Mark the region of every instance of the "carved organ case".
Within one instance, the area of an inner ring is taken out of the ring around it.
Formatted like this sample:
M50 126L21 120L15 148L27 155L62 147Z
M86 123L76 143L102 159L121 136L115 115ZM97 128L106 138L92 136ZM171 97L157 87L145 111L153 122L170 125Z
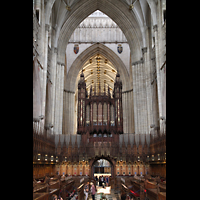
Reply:
M106 92L105 85L104 86L104 91L102 94L100 87L96 87L92 89L91 85L89 96L86 89L86 85L83 72L82 70L78 84L78 114L77 121L78 119L77 125L78 123L77 133L82 135L87 134L94 137L112 137L116 134L122 134L123 132L122 97L122 82L120 78L119 72L117 72L114 85L113 95L111 95L109 86Z

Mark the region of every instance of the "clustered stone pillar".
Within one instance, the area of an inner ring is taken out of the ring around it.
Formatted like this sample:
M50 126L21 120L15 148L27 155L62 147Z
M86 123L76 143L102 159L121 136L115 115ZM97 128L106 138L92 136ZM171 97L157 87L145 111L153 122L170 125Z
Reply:
M142 51L144 59L145 78L146 89L146 93L147 109L147 133L150 133L150 126L153 122L152 107L152 95L151 78L151 65L150 60L149 51L147 47L146 47L142 49Z
M52 104L51 111L52 109L51 113L52 111L51 120L52 124L54 125L54 119L55 115L54 117L55 107L55 100L56 96L55 98L56 82L56 62L57 52L57 48L53 48L52 46L52 55L51 66L50 71L51 69L52 86L52 91L51 89L52 95Z
M141 133L148 133L148 115L147 106L146 89L145 74L144 63L142 59L141 61L140 61L133 63L133 70L132 68L133 76L133 94L134 99L133 100L135 105L134 108L135 127L135 132L136 134Z
M52 104L52 100L51 96L52 96L51 92L52 84L50 77L47 78L46 93L46 106L45 117L46 115L45 120L45 124L46 128L50 126L51 122L51 114L52 108L51 110Z
M158 103L159 113L159 117L160 117L164 116L162 114L162 105L161 90L161 83L160 70L160 66L159 51L158 36L158 26L156 25L154 25L153 28L155 36L155 46L156 62L156 67L157 79L157 83L158 99Z
M44 59L43 66L43 74L42 83L43 81L42 86L42 116L43 114L46 118L45 114L46 94L46 88L47 72L47 66L48 50L48 39L49 25L47 24L45 24L45 30L44 45L44 52L43 61Z
M74 129L75 124L74 120L75 116L74 117L75 113L74 111L75 109L75 92L66 90L64 90L65 99L64 112L64 118L63 118L64 120L63 125L64 123L63 131L64 129L64 134L74 134L74 133L75 127Z
M122 94L122 99L123 115L123 132L126 133L133 133L134 131L134 120L132 116L133 116L133 101L131 101L133 94L133 90L129 90L127 91L123 91Z
M58 128L59 134L62 134L62 126L63 110L63 99L64 83L64 68L65 64L61 63L60 68L61 66L60 71L60 77L61 75L60 84L60 98L59 113L59 126Z
M56 71L55 91L55 106L54 111L55 109L54 116L54 133L57 134L62 134L62 121L63 103L63 99L64 81L64 63L57 62Z
M127 105L126 96L126 92L123 92L122 95L123 110L123 129L124 133L128 133L127 124Z

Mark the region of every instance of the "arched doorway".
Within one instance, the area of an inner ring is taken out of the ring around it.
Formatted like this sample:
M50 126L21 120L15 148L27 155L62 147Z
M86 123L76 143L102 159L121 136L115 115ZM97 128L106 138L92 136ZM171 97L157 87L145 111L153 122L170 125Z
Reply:
M91 176L94 178L96 175L99 179L99 176L106 176L113 177L114 175L114 161L108 157L107 157L101 156L103 157L96 157L96 160L95 158L90 166L91 166Z
M94 177L96 177L96 175L99 179L99 176L109 176L110 178L111 174L111 171L112 165L108 160L104 159L99 159L98 161L97 159L95 163L94 161L93 167L92 165L93 169L94 174L93 172Z

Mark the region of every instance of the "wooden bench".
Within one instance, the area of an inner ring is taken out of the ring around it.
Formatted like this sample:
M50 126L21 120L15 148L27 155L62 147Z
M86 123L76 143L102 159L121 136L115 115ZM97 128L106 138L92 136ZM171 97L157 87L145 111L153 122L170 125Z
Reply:
M49 194L47 193L33 193L33 200L48 200L49 198Z
M158 195L158 200L166 200L166 192L159 192Z
M147 190L147 197L152 200L157 200L158 193L157 192L157 188L155 189L150 188L145 190Z

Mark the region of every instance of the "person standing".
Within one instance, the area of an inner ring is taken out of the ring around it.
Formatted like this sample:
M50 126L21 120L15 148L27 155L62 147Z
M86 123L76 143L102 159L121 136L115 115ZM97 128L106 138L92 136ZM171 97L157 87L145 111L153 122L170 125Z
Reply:
M101 176L99 176L99 186L102 186Z
M106 178L106 186L108 186L109 179L107 175Z
M98 177L96 175L95 179L96 181L96 185L98 185Z
M93 183L92 184L91 189L92 199L95 200L96 189Z
M85 200L87 200L89 191L89 183L88 181L84 188Z

